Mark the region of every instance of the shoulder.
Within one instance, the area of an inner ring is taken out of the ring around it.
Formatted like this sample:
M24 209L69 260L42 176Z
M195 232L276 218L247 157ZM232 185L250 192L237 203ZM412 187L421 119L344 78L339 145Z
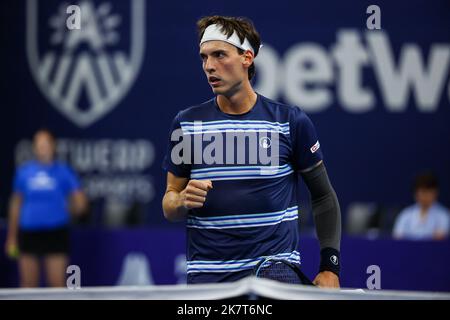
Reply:
M202 119L207 113L211 112L214 106L214 98L213 98L201 103L196 105L190 106L178 112L177 116L176 114L176 119L179 121L189 121Z
M307 127L311 127L312 123L310 119L306 113L298 106L285 104L260 95L261 103L266 112L270 114L281 122L289 122L292 129L301 128L304 124Z
M415 204L411 205L406 207L402 210L400 212L397 219L401 219L405 220L406 219L410 219L416 210L418 210L418 206Z
M435 203L433 207L435 214L443 218L448 219L450 218L450 212L446 207L439 203Z
M259 94L260 99L263 106L274 110L279 112L283 114L291 115L295 115L304 113L299 107L292 105L285 104L271 99Z
M34 160L29 160L17 166L16 170L17 174L25 174L29 172L34 170L36 168L36 164Z

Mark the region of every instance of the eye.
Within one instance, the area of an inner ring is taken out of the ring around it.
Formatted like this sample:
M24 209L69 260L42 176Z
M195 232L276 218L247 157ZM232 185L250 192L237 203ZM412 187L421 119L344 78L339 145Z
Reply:
M215 57L220 58L222 58L226 56L224 52L216 52L215 55Z

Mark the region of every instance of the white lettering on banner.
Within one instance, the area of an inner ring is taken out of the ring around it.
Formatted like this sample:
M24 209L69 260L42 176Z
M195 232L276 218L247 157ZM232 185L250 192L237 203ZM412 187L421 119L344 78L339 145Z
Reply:
M340 69L337 81L340 85L338 85L337 90L338 99L342 104L343 108L349 112L357 113L370 111L375 104L374 96L370 90L362 87L362 68L369 63L369 55L360 44L358 34L352 33L340 32L338 35L338 41L337 45L333 47L332 52L335 60Z
M57 141L56 158L69 164L82 178L84 189L91 200L101 198L116 198L127 200L136 200L140 202L147 203L153 199L155 192L152 178L146 172L153 165L155 158L155 152L153 144L147 140L114 140L110 139L88 140L81 140L62 138ZM15 154L17 165L33 158L31 141L22 139L16 146Z
M445 98L445 84L449 79L450 43L436 43L431 45L428 52L422 52L426 49L415 44L405 44L398 50L398 57L395 56L387 32L378 30L367 31L362 35L358 30L344 29L337 32L337 42L330 47L330 52L319 43L308 43L296 44L287 50L283 58L280 58L276 50L266 43L255 61L258 71L256 86L257 91L275 100L282 97L290 104L299 106L307 112L319 112L324 111L333 104L339 105L344 110L350 113L364 113L373 110L376 105L383 104L388 112L405 112L413 102L419 112L435 112L439 105L441 98ZM364 86L363 70L370 67L372 67L376 82L379 87L381 102L376 101L374 93L375 88ZM450 102L450 81L448 82L448 98ZM333 96L333 84L336 88L336 97ZM365 46L363 40L367 41Z
M428 65L425 69L420 47L412 44L405 45L401 53L397 70L394 65L394 59L393 54L387 39L382 33L375 33L368 37L368 42L372 52L375 67L374 69L382 90L386 105L391 111L403 111L407 108L409 88L412 87L418 109L423 112L433 112L436 108L444 86L444 82L449 73L450 45L438 44L433 45L430 51Z
M305 44L297 45L288 50L285 56L285 77L286 75L285 86L286 90L285 94L288 101L292 101L296 105L306 105L319 111L323 109L332 102L332 95L329 89L325 87L333 81L333 71L331 62L326 53L318 44ZM314 88L310 88L310 84L314 84Z
M129 200L135 200L139 202L146 203L150 202L154 197L155 192L151 177L148 175L137 174L133 175L106 175L94 175L91 174L83 176L83 183L84 189L91 200L102 198L111 198Z

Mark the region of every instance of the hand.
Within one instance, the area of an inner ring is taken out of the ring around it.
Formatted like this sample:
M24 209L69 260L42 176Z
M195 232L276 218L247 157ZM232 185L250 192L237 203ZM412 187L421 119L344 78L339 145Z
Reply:
M70 205L69 210L75 217L80 217L88 213L88 200L85 194L80 190L75 190L71 195L69 205Z
M207 192L213 188L211 180L190 180L184 190L180 192L180 196L183 207L187 209L199 208L203 207L204 203L206 200Z
M16 259L18 257L19 253L17 238L16 237L8 236L6 241L5 244L5 252L8 257L12 259Z
M321 271L316 277L313 282L313 284L321 288L338 288L340 287L339 280L338 276L334 273L330 271Z
M433 240L445 240L447 235L445 232L439 230L437 231L433 234Z

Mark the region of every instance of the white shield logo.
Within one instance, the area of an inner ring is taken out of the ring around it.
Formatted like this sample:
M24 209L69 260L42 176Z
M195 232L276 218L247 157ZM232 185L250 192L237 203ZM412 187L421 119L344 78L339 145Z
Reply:
M67 12L66 14L67 3L62 4L48 20L49 26L53 31L48 37L46 49L40 51L38 35L42 34L38 29L39 13L38 0L27 0L27 55L33 77L42 92L55 108L80 127L86 127L98 120L114 108L127 93L134 82L140 69L143 59L145 44L145 0L131 0L130 15L130 27L124 29L130 32L129 40L123 42L129 43L129 52L118 47L122 35L117 31L125 19L120 14L115 12L112 4L108 2L103 2L97 6L92 0L83 0L78 4L81 10L81 30L68 30L66 26Z

